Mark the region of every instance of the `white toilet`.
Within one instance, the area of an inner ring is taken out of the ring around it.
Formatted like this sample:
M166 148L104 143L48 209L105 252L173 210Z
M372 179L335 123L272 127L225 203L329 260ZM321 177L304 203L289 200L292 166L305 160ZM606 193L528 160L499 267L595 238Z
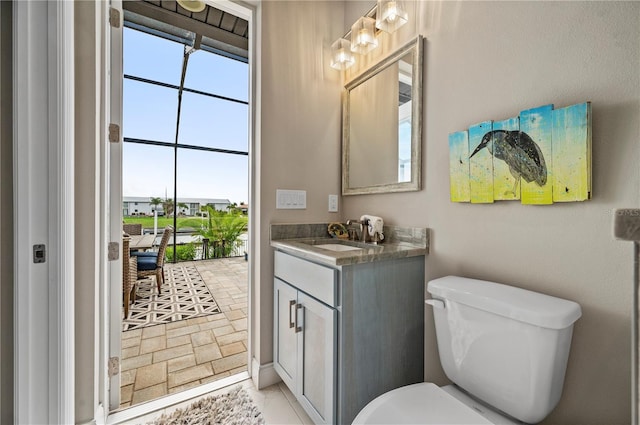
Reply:
M353 424L501 424L536 423L544 419L557 404L561 396L574 323L581 315L581 307L574 302L502 284L453 276L449 276L430 281L427 288L433 299L426 300L433 308L440 360L447 377L455 383L441 388L431 383L420 383L399 388L381 395L366 405L355 418Z

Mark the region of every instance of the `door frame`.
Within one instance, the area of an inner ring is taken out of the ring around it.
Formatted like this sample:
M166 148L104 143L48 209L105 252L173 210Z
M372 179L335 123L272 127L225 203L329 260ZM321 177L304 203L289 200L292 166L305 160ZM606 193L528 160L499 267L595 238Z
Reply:
M14 209L14 420L18 423L73 423L75 418L74 261L74 7L72 2L31 2L13 1L13 169ZM44 262L34 262L36 244L44 244Z
M105 83L103 105L106 115L103 125L103 132L105 150L103 159L106 172L101 189L101 198L106 206L103 210L102 231L106 237L101 246L108 246L113 243L117 243L118 255L115 256L116 260L109 261L106 255L102 257L107 271L107 287L103 293L107 296L103 300L107 319L105 321L108 345L108 351L104 368L105 380L109 382L108 391L108 412L119 408L120 402L120 361L114 366L118 371L110 376L110 359L116 358L121 360L122 311L121 307L123 262L122 243L122 224L123 220L122 199L122 142L123 100L122 96L123 84L123 28L124 20L121 0L110 0L110 10L118 11L117 17L119 21L117 25L104 23L106 31L104 38L107 43L106 55L108 59L104 65ZM118 125L117 140L112 140L108 133L111 125Z
M112 318L115 309L110 300L120 299L112 289L119 286L121 266L119 261L109 262L102 258L105 270L101 272L106 284L101 290L101 308L104 320L100 338L101 343L100 352L103 367L95 371L95 379L102 383L103 402L96 412L96 419L109 424L122 422L201 395L219 388L233 384L251 377L251 361L253 357L252 330L252 312L254 272L253 255L250 255L248 267L248 305L247 372L206 384L116 412L113 404L115 399L108 387L116 388L119 397L119 379L110 379L107 373L109 357L114 355L114 349L120 346L120 331L116 332L114 327L121 329L121 318ZM249 43L249 156L249 248L251 253L255 243L254 238L256 225L253 204L256 197L255 185L256 105L257 58L256 51L256 33L259 4L237 2L230 0L205 0L206 3L249 21L250 28ZM106 246L109 241L114 241L122 222L122 191L121 180L122 130L119 143L108 143L103 153L108 159L102 157L101 161L107 171L101 178L108 182L101 185L101 198L107 207L103 209L102 246ZM103 107L112 117L104 117L102 125L106 128L111 123L122 124L122 63L121 52L114 54L114 44L122 42L122 21L118 32L106 25L102 32L106 53L102 56L108 60L103 67L103 92L106 98L107 92L110 99L103 99ZM120 10L122 16L121 0L110 0L112 6ZM118 73L120 78L119 86L117 86Z

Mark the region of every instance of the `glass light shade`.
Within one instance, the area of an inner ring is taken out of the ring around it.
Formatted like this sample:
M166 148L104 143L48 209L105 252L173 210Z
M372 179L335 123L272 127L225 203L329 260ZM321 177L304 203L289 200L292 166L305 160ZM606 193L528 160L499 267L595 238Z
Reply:
M378 46L378 41L375 36L375 20L368 17L362 17L356 21L351 28L351 51L361 54L365 54Z
M355 58L351 50L351 43L347 40L343 38L340 38L333 43L331 47L331 67L335 69L342 70L346 69L355 63Z
M389 33L393 33L394 32L408 21L408 15L401 1L397 0L377 0L377 7L375 27Z

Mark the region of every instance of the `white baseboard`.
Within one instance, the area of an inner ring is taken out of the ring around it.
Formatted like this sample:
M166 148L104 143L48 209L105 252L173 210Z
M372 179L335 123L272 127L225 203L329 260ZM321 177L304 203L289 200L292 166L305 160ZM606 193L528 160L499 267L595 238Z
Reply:
M280 376L276 372L273 366L273 362L262 365L259 364L255 357L252 360L252 379L256 388L260 390L267 387L277 383L281 381Z

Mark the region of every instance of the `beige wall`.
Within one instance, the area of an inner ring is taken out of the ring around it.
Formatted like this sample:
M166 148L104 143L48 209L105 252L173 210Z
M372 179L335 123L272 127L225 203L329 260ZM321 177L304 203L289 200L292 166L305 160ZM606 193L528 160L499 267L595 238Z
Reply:
M343 197L340 214L327 213L327 194L340 193L340 75L329 67L329 45L350 26L353 7L362 8L363 2L348 3L344 12L336 2L262 1L261 53L258 148L256 162L258 196L252 218L257 220L258 249L253 253L256 276L253 339L256 358L262 365L272 361L273 266L268 229L270 223L330 221L356 217L365 212L383 216L389 224L432 227L433 246L427 262L426 280L451 273L505 282L575 300L583 306L583 318L577 323L563 399L545 423L577 424L628 423L630 374L629 352L632 262L630 245L614 241L611 235L612 208L640 204L639 138L640 58L640 3L543 2L539 3L420 2L412 4L411 23L389 38L385 35L378 57L421 33L427 37L425 71L424 190L413 193ZM564 106L588 100L593 102L594 200L584 203L534 207L511 202L492 205L453 204L449 202L447 134L483 120L513 117L522 109L548 103ZM277 188L307 190L307 210L275 210L275 192ZM431 319L427 313L426 379L445 383L437 357ZM88 354L78 360L77 371L90 380ZM80 395L76 396L78 421L85 417L89 407ZM94 343L94 337L83 328L78 347ZM87 381L75 383L88 389Z
M574 300L582 305L583 316L576 324L563 396L557 409L543 422L550 424L630 423L630 343L633 261L631 244L615 241L612 236L612 208L640 206L640 3L630 2L410 2L410 23L391 37L384 36L382 56L420 33L426 36L424 98L423 191L412 193L343 197L343 218L368 213L382 216L390 224L432 228L432 250L427 260L426 280L452 274L498 281ZM550 206L526 206L514 201L489 205L450 203L447 135L484 120L514 117L523 109L551 103L560 107L591 100L593 113L593 200L583 203L558 204ZM425 379L441 384L447 382L439 365L430 310L426 309ZM361 4L347 2L346 19L354 19Z
M12 125L12 35L12 6L11 2L1 1L0 6L0 30L2 35L0 39L0 111L0 166L0 213L0 423L13 423L13 261L13 222Z
M258 107L261 115L259 124L260 138L256 188L259 198L254 206L252 219L258 220L258 252L254 253L256 276L253 332L255 356L259 363L265 365L273 360L273 252L269 244L269 223L318 222L334 221L339 218L337 213L328 213L328 194L340 194L340 137L341 121L340 98L341 89L340 74L329 67L330 45L343 30L343 11L340 3L329 1L268 1L261 3L262 25L259 36L261 45L261 66L259 80L261 98ZM276 189L301 189L307 191L307 210L275 210Z
M75 356L75 413L76 423L86 423L93 418L98 399L95 391L94 372L96 367L97 345L95 312L99 310L97 300L98 272L99 268L97 242L99 235L99 220L96 201L98 192L97 170L101 169L97 160L99 153L99 136L97 94L99 86L99 77L96 59L96 29L95 24L96 2L75 1L75 73L76 77L75 94L76 108L75 127L75 219L75 299L83 301L76 303L75 318L75 335L76 339Z

